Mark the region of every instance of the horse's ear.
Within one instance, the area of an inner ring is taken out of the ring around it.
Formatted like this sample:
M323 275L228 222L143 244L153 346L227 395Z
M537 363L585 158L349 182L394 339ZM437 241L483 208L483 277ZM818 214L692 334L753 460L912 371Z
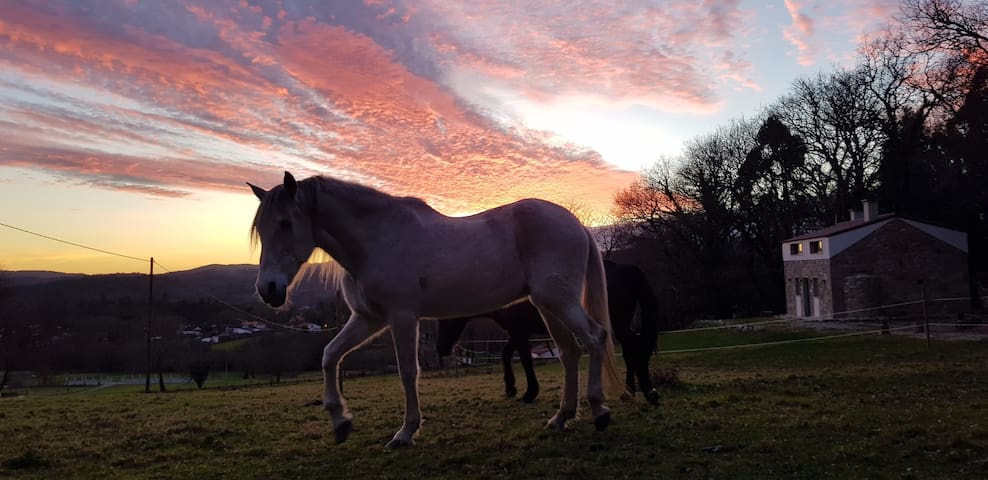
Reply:
M285 191L289 196L294 197L297 191L297 183L295 179L292 174L285 170L285 174L283 182Z
M249 187L250 185L250 187L255 195L259 200L263 200L267 193L265 190L248 182L246 182Z

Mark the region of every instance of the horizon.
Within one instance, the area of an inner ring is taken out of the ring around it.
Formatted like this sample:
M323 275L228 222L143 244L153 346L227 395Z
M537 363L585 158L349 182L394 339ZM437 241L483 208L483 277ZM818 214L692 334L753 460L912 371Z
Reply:
M91 276L106 275L148 275L148 271L142 272L138 271L128 272L82 273L84 272L69 272L50 270L37 270L33 269L21 270L0 269L0 274L4 273L23 274L37 273L44 274L75 275ZM187 269L166 271L155 271L154 275L165 275L175 273L180 273L193 271L211 267L257 267L259 264L244 263L240 264L210 264L195 266Z
M31 2L8 5L0 22L0 108L0 223L113 253L109 256L0 227L0 269L86 273L141 273L152 256L172 271L213 264L256 264L258 252L249 249L248 230L257 203L244 181L270 189L287 169L300 178L320 173L358 182L395 195L418 196L446 215L463 216L522 198L539 197L583 211L591 223L605 224L611 216L614 195L660 158L675 158L690 139L705 135L734 118L753 116L784 94L794 80L854 62L859 41L893 17L899 4L890 0L820 2L785 0L776 4L736 0L612 4L607 2L475 4L468 6L423 0L304 5L276 0L249 2L161 2L85 0L58 5Z

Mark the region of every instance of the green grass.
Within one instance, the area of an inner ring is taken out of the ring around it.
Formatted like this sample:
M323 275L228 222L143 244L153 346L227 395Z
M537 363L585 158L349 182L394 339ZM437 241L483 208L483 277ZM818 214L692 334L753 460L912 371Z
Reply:
M594 432L585 409L566 432L545 431L542 426L557 406L562 375L556 363L538 367L543 393L534 405L503 399L500 369L484 367L466 376L428 374L420 383L424 423L415 447L384 454L383 446L400 424L404 404L396 375L352 379L344 385L357 428L347 443L336 445L322 408L309 405L322 395L319 383L233 390L186 391L164 394L145 394L121 387L58 395L38 395L0 400L0 478L240 478L255 479L332 478L806 478L972 479L988 477L988 342L935 342L931 352L921 340L872 336L754 348L661 355L654 366L677 369L680 383L664 388L661 407L610 400L615 422L604 432ZM751 343L820 334L779 330L747 332L706 332L691 339L660 339L660 346Z

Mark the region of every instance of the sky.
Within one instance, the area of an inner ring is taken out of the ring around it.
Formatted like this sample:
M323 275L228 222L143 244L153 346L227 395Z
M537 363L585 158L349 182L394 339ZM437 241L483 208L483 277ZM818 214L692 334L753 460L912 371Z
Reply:
M125 256L103 254L0 226L0 269L89 273L146 272L148 256L172 271L204 265L257 262L247 234L257 203L244 181L267 188L279 184L286 169L299 178L320 174L362 183L396 195L418 196L446 215L462 216L525 197L544 198L581 211L589 221L607 221L615 194L661 157L676 156L688 139L709 133L733 118L754 115L781 96L795 79L853 63L861 37L888 22L899 8L894 0L749 1L731 0L603 1L489 1L405 0L322 1L90 0L36 1L0 0L0 223Z

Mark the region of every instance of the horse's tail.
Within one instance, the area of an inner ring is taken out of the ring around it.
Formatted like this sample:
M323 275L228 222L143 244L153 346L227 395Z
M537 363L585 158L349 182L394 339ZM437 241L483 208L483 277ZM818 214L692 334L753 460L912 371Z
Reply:
M619 396L628 393L627 388L618 373L615 362L613 331L610 320L606 281L606 275L601 254L596 241L590 231L586 229L586 234L590 245L584 293L584 303L589 315L601 325L607 331L607 340L605 344L605 353L603 357L603 370L602 374L605 391L610 395Z

